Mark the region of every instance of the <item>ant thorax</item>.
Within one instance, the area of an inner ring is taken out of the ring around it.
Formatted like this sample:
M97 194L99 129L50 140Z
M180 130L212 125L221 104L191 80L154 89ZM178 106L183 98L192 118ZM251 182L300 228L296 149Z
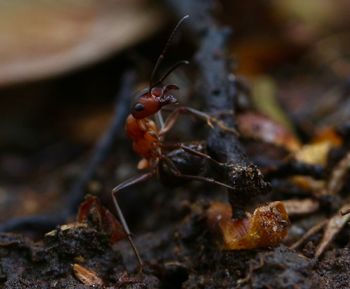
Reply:
M153 121L148 118L137 119L132 116L134 115L129 115L127 119L125 129L126 127L126 133L128 137L132 140L133 146L133 150L140 156L148 160L157 158L160 154L159 150L160 142L158 133L158 129L156 125Z

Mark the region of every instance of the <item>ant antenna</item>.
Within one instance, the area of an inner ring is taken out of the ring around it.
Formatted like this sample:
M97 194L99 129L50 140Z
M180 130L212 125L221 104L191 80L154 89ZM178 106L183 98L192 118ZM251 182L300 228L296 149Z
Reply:
M163 82L170 74L180 66L183 65L188 65L189 63L189 61L185 60L181 60L183 61L180 61L175 64L169 69L168 70L158 81L151 86L151 88L152 88Z
M150 87L149 92L150 92L152 88L163 82L168 76L168 75L181 65L185 65L189 64L189 62L185 60L183 60L178 62L169 69L158 81L151 86ZM165 127L164 126L164 121L160 110L156 114L156 119L161 128Z
M165 54L173 39L176 32L181 25L189 16L190 15L185 15L184 17L180 19L174 28L165 45L162 52L159 56L153 69L151 76L150 82L150 86L149 91L156 85L153 84L153 80L156 72L159 66L164 58ZM161 79L164 80L168 75L170 73L180 65L185 63L178 64L180 63L177 63L177 65L174 65L173 68L168 71ZM157 84L161 82L162 81L158 81Z

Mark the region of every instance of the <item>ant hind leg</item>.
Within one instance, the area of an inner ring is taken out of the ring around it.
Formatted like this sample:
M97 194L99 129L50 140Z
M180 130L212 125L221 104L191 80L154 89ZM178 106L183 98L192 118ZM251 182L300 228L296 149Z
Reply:
M136 257L139 264L139 271L142 271L143 264L142 259L136 246L133 241L131 233L127 223L120 207L117 200L117 193L118 193L122 190L128 187L147 180L154 176L155 172L156 171L152 171L147 173L130 178L121 183L112 190L112 197L113 201L117 214L117 216L127 236L129 242Z
M234 190L235 188L229 185L219 181L213 178L202 176L197 175L193 175L183 174L175 165L172 161L172 160L165 156L163 156L164 161L165 161L172 172L176 177L192 180L195 180L209 183L224 187L228 189L230 189Z
M195 150L188 146L183 144L184 143L179 143L175 144L170 144L166 146L168 146L177 149L181 149L186 152L193 155L198 157L203 158L211 162L215 165L219 167L225 167L226 165L227 164L218 161L212 158L212 157L205 153Z

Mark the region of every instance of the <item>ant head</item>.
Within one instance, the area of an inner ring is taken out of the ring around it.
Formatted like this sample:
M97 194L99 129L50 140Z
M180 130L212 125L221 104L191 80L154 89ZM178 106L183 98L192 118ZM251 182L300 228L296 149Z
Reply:
M132 104L131 111L132 116L137 119L141 119L149 116L153 114L159 110L157 102L152 98L150 94L149 89L145 89L141 91L136 95L136 97L134 103Z
M185 19L186 19L190 16L187 15L181 18L173 30L162 52L158 58L151 75L150 84L149 88L140 92L136 101L133 105L131 111L132 116L137 119L145 118L155 114L164 106L170 104L177 103L177 99L169 93L172 90L178 90L179 88L175 85L171 85L161 86L162 83L169 75L172 72L181 65L188 64L188 61L180 61L171 67L158 81L154 82L155 74L164 57L167 50L173 38L175 33Z
M153 115L159 111L163 106L171 104L177 103L176 97L169 93L173 90L178 90L179 88L175 85L167 85L163 87L156 86L151 89L152 90L148 89L142 90L137 96L136 100L132 106L131 113L135 119L141 119Z

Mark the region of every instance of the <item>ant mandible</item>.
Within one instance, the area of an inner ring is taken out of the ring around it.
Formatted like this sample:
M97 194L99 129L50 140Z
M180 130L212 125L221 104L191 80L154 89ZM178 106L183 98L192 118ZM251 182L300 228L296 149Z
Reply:
M127 136L131 139L133 146L133 150L142 158L138 165L138 169L150 169L146 173L133 177L121 183L112 190L112 196L118 217L134 252L139 264L139 268L142 269L142 259L132 239L132 235L118 203L117 198L118 192L132 185L145 181L158 174L160 161L165 163L173 175L180 178L197 180L207 182L232 189L232 187L214 179L198 175L190 175L181 173L181 172L167 155L169 148L173 149L180 149L195 156L211 161L219 165L223 165L213 159L208 155L183 144L177 144L167 145L163 143L164 135L173 127L180 113L188 113L198 118L205 120L211 128L214 123L224 130L235 133L234 129L226 127L222 122L211 116L203 112L187 107L179 107L172 111L164 122L161 116L160 111L164 106L177 103L177 98L171 93L180 88L175 85L171 84L163 86L162 83L169 75L172 72L181 65L188 64L188 61L181 61L172 66L158 81L153 82L154 76L176 31L183 22L189 16L185 15L177 24L173 30L162 52L158 58L151 75L150 86L146 90L141 91L131 109L131 112L127 118L125 128ZM148 117L156 116L160 125L159 129L155 122Z

